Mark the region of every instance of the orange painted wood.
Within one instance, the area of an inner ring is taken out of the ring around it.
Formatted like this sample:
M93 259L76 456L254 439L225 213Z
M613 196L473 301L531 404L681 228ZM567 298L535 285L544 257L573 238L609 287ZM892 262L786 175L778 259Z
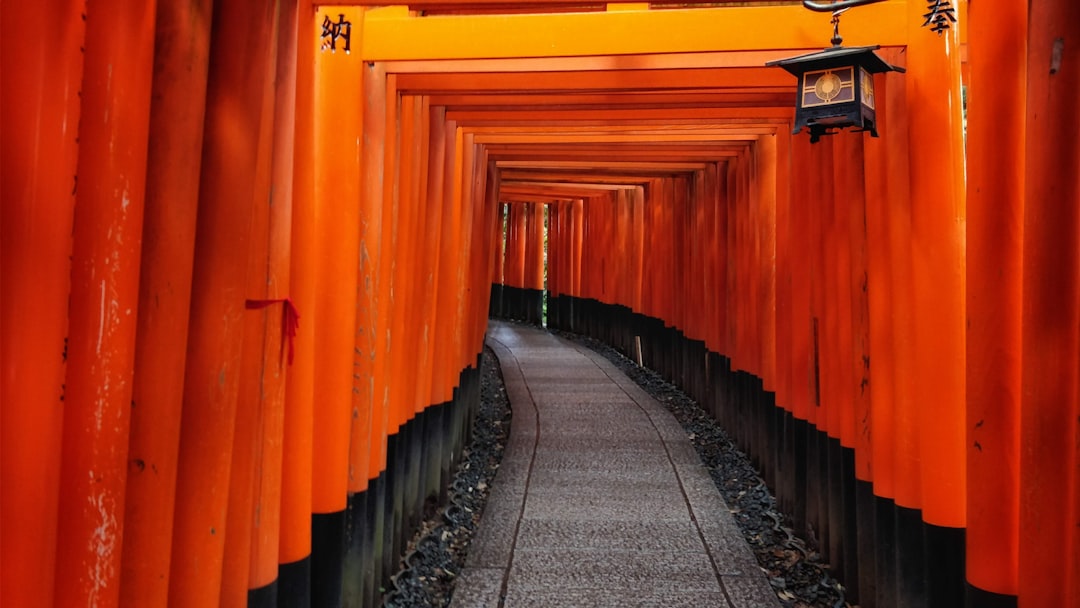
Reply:
M911 126L919 125L909 132L911 155L911 251L913 276L915 357L910 382L918 382L918 400L912 403L919 414L912 432L919 436L924 521L940 526L963 527L966 521L965 339L964 252L964 224L966 216L964 196L964 149L962 117L959 28L952 28L939 35L913 21L925 12L925 6L909 7L910 40L907 55L907 97Z
M0 604L5 606L52 607L56 558L68 318L80 113L80 91L85 56L79 51L85 40L84 1L53 0L41 3L5 3L0 33L0 88L19 93L5 95L0 113L0 150L5 162L0 188L2 237L0 241L0 365L3 379L0 388L0 494ZM49 15L52 29L63 35L43 36L32 24L43 14Z
M753 290L757 285L753 280L755 262L752 247L752 232L754 228L752 223L753 203L751 191L751 160L749 150L738 157L733 178L735 210L736 284L744 289L735 295L735 311L736 329L735 352L737 356L733 357L733 368L757 375L758 371L758 364L755 319L755 301Z
M529 289L544 290L544 258L545 212L545 206L540 204L533 204L528 207L529 232L528 239L532 246L532 254L527 263L527 270L526 285Z
M445 123L445 107L429 107L430 118L428 152L427 202L424 213L428 214L425 239L428 243L430 260L428 268L424 297L431 299L425 322L427 326L425 336L428 352L424 354L423 378L432 404L444 403L448 400L452 387L442 386L442 375L439 371L443 364L438 358L440 351L439 335L446 312L439 305L439 283L441 275L444 271L443 248L444 232L443 219L446 208L444 202L447 185L453 178L447 174L447 143L448 135Z
M818 322L818 333L819 406L816 424L818 429L827 433L830 438L839 439L840 413L840 396L838 388L840 381L840 331L841 321L838 308L841 297L837 292L840 288L841 280L846 284L847 276L841 277L838 259L842 241L838 229L837 206L835 193L833 150L836 138L828 138L815 145L816 163L819 178L817 195L809 199L817 204L816 223L817 251L815 281L815 316Z
M433 169L430 163L432 158L431 149L432 142L431 123L432 114L429 99L425 96L417 99L415 107L416 159L414 163L416 178L412 185L414 190L413 196L419 206L415 238L417 245L417 268L412 290L415 298L413 343L420 354L416 357L417 377L423 380L414 389L413 400L415 411L419 412L430 405L436 404L431 386L433 360L429 349L431 328L435 321L434 284L434 275L437 262L437 250L438 228L433 217L429 197L431 189L428 183Z
M583 294L582 279L582 246L584 238L584 199L578 199L573 202L573 233L572 237L573 253L572 271L573 281L573 287L572 294L579 297Z
M492 161L485 160L485 186L482 200L478 201L481 214L478 237L483 247L478 253L477 266L476 285L480 292L476 297L476 309L473 315L473 329L476 333L475 338L482 345L486 331L492 283L489 279L493 274L495 266L495 259L501 253L501 213L502 205L498 202L501 180L501 174ZM554 272L555 261L552 261L549 273ZM554 217L552 217L552 233L554 233Z
M509 261L513 262L508 269L508 284L513 287L521 288L525 286L526 267L527 233L527 214L525 204L511 205L510 211L511 225L507 251L514 252Z
M333 513L345 510L348 490L349 451L352 413L353 359L356 322L360 210L356 202L361 194L361 139L353 136L343 140L340 133L362 133L364 95L362 73L365 66L357 57L337 50L322 49L317 56L315 69L314 180L315 229L318 236L317 261L312 271L316 273L314 350L317 362L314 373L312 509L314 513ZM355 25L362 21L362 12L334 9ZM352 36L358 36L358 28L354 26Z
M582 71L600 71L611 69L611 56L567 57L527 57L496 59L458 59L391 61L384 62L391 72L401 73L519 72ZM742 51L624 55L619 58L621 64L630 69L671 69L733 67L759 67L771 60L790 56L790 51Z
M526 202L521 205L524 220L523 243L524 254L523 259L523 273L521 287L525 289L535 288L535 267L539 258L537 254L537 213L538 205L534 202Z
M492 259L495 251L493 238L497 223L497 195L500 185L500 176L495 166L483 150L478 161L482 167L483 189L478 189L475 200L476 224L474 231L476 242L480 245L473 251L473 260L474 268L471 280L473 295L470 324L472 331L470 346L473 366L478 367L477 357L483 349L488 321L488 305L490 301L491 285L487 278L491 273Z
M478 308L472 304L479 291L472 280L475 270L473 262L475 254L479 248L477 223L478 209L482 206L476 203L483 195L486 180L484 174L486 163L482 147L477 144L473 135L465 133L463 145L463 187L460 193L460 203L463 207L461 257L458 266L457 288L459 296L458 313L455 323L454 340L457 356L457 365L453 371L458 372L471 366L475 366L478 348L474 349L470 329L471 313Z
M728 273L730 251L727 240L729 211L727 180L727 163L716 165L715 172L710 171L716 191L714 202L716 208L714 218L713 233L716 244L714 268L716 288L711 292L710 308L713 312L714 324L713 336L714 344L713 351L725 356L730 356L727 327L729 320L728 297L729 292Z
M732 371L737 370L738 351L738 339L737 332L739 308L737 300L738 262L737 228L739 220L737 200L735 159L725 167L723 184L724 188L724 212L725 216L723 241L726 258L724 266L724 281L728 288L725 292L725 301L726 321L724 325L724 354L729 358Z
M791 331L792 394L791 405L793 416L797 419L809 421L814 407L813 364L813 339L811 309L810 254L812 240L808 229L812 209L806 203L806 192L812 188L810 181L812 173L810 157L813 151L807 137L792 136L791 140L792 162L792 192L790 200L790 223L792 228Z
M632 208L631 231L631 253L633 257L631 263L631 268L633 284L631 290L631 300L629 304L634 311L639 313L642 309L643 295L643 281L645 249L645 228L644 224L646 200L644 186L637 186L631 191L630 200Z
M193 19L191 15L210 12L209 2L166 3L157 8L153 86L150 117L143 241L135 354L129 452L129 469L126 492L120 598L121 605L163 605L167 602L186 349L198 203L210 37L210 21Z
M782 130L776 136L776 195L775 218L776 241L775 254L776 258L775 335L774 349L775 355L775 378L776 405L788 411L792 411L792 318L792 294L793 234L796 228L791 224L792 172L792 136Z
M375 479L386 467L386 439L388 435L389 415L386 400L386 333L389 328L389 286L381 269L389 260L382 247L390 243L384 232L384 208L385 159L387 140L387 100L387 77L379 64L362 69L363 107L362 175L384 178L363 179L360 215L359 265L356 345L361 357L358 371L362 378L368 378L370 385L361 395L370 394L371 422L368 459L369 479ZM353 445L364 439L357 434Z
M970 40L970 94L974 100L968 112L968 192L966 304L969 329L967 336L967 465L968 469L967 516L967 581L983 590L1015 596L1018 592L1020 484L1020 427L1022 352L1024 202L1025 188L1025 120L1000 122L999 115L1026 116L1026 90L1002 90L995 85L1002 77L1015 82L1027 82L1027 58L1021 53L999 53L997 48L1023 48L1027 43L1028 3L1001 2L992 9L977 4L970 12L970 27L986 33Z
M385 121L386 134L384 144L382 204L382 225L383 237L381 241L378 275L379 302L378 315L384 324L377 347L379 361L376 376L380 384L376 389L376 394L382 395L381 404L385 409L386 433L388 437L397 433L401 422L398 404L393 401L391 393L396 371L394 353L395 325L398 315L403 314L394 298L394 262L400 231L399 213L395 184L398 178L397 156L400 142L397 132L400 109L400 99L395 76L390 75L375 85L385 87L385 109L381 119Z
M85 65L79 133L77 212L74 219L67 359L56 561L55 604L118 606L131 405L145 188L155 21L155 4L118 1L94 6L87 15Z
M685 181L676 177L672 194L674 205L672 209L672 222L673 238L672 242L673 286L669 321L670 325L682 331L684 335L688 329L686 315L687 299L691 296L689 287L692 271L690 265L688 248L689 244L688 234L690 222L690 203ZM679 294L678 298L673 296Z
M207 95L199 214L197 222L191 310L184 391L169 591L169 604L218 606L221 587L228 499L240 365L251 221L266 70L252 69L264 56L260 43L272 36L273 15L270 7L253 12L244 3L227 1L215 3L215 23L247 22L248 28L230 30L221 27L213 29Z
M1022 381L1020 476L1019 606L1070 606L1080 601L1077 516L1080 481L1076 459L1080 440L1080 381L1080 252L1077 227L1080 222L1080 195L1075 168L1080 166L1080 148L1077 141L1076 91L1080 89L1080 54L1072 42L1080 37L1080 4L1054 1L1030 5L1028 22L1023 251Z
M415 410L409 393L416 383L408 380L416 376L413 336L417 321L412 290L418 267L415 247L417 216L412 183L416 177L414 162L418 160L416 145L416 97L408 95L398 97L396 157L388 159L394 163L396 185L389 190L392 194L393 215L396 235L391 276L394 311L392 315L390 356L389 397L392 410L392 426L399 427L414 418Z
M290 565L310 556L311 547L314 370L315 366L314 329L317 319L315 307L316 288L315 273L317 242L314 197L314 64L319 42L315 37L315 9L304 1L297 6L295 77L295 113L290 250L289 294L301 315L295 340L296 348L294 360L288 371L283 422L281 514L278 562ZM283 175L275 170L275 177Z
M757 169L754 177L757 182L759 191L758 221L758 276L761 284L759 305L757 309L760 318L759 327L760 369L765 391L775 392L777 384L776 320L777 298L777 189L778 162L776 134L759 137L756 145L757 153L756 159Z
M295 339L290 339L281 321L285 312L276 306L270 310L262 363L264 408L260 422L262 442L257 448L252 542L249 581L249 589L261 588L271 584L277 578L282 531L282 509L287 380L295 354ZM294 3L281 3L278 7L278 36L274 86L273 138L269 198L270 213L267 237L268 249L266 279L269 299L291 298L291 254L295 144L296 82L299 7Z
M546 283L547 294L549 298L557 297L562 294L561 281L561 266L563 259L560 249L562 245L561 238L561 203L553 202L548 205L548 257ZM499 176L500 182L502 177L500 172L492 165L488 171L490 180L493 173Z
M659 70L637 69L602 71L481 72L455 73L400 73L399 82L402 90L421 92L463 92L488 90L509 91L573 90L578 91L624 89L629 81L636 92L660 89L697 88L705 81L715 88L742 87L771 87L785 89L791 86L790 75L774 68L756 67L739 68L693 68L674 70Z
M837 318L837 349L834 355L836 380L835 389L835 404L837 411L836 434L843 447L855 448L855 423L854 404L857 385L854 348L854 293L859 290L857 280L852 271L852 245L854 237L852 233L852 217L855 213L853 208L862 206L863 188L861 134L844 133L832 139L833 149L832 163L834 191L845 194L836 196L833 200L835 208L835 237L831 244L835 251L835 291Z
M255 496L257 471L261 462L260 453L265 442L263 420L275 406L275 384L273 376L281 372L282 360L265 367L268 350L281 355L281 311L277 305L271 317L269 307L247 310L242 320L243 342L240 361L236 413L237 424L234 432L229 484L226 528L229 534L224 547L220 606L240 606L247 601L256 509ZM255 302L270 299L268 284L271 278L269 247L271 203L269 199L271 188L270 177L273 149L274 105L273 76L276 69L276 26L267 41L268 51L251 69L264 71L266 75L263 85L258 140L251 206L252 212L245 297ZM273 350L272 341L279 347ZM277 330L271 335L271 327Z
M847 275L849 302L850 333L846 360L849 371L847 378L847 396L840 435L855 452L856 479L871 481L871 446L872 434L870 406L870 349L868 289L869 285L867 258L867 172L864 167L867 162L864 146L865 136L838 137L835 161L838 167L846 167L848 171L838 170L837 177L841 190L849 193L846 208L846 231L849 250L849 269Z
M476 161L478 151L474 136L468 133L462 133L459 162L461 169L461 183L454 193L454 204L460 207L461 219L459 231L457 235L457 260L453 268L453 315L451 319L449 371L455 379L461 371L475 360L468 352L468 330L466 326L469 309L469 272L474 224L474 211L473 198L478 179L478 168Z
M920 456L920 441L915 401L918 394L912 380L914 376L914 359L917 355L913 339L915 319L911 254L911 225L909 164L917 162L904 135L910 127L906 95L907 75L887 74L885 104L892 136L885 150L887 167L886 182L888 197L885 222L888 231L889 257L892 280L889 291L892 305L893 409L892 429L894 440L892 450L894 498L897 505L917 509L923 504L919 470Z
M441 224L442 228L439 251L439 270L437 276L437 315L434 334L434 362L432 384L433 390L438 391L440 403L451 400L457 379L453 364L450 337L455 310L451 303L453 299L454 269L457 263L455 236L459 229L461 221L460 203L455 200L454 192L460 185L461 176L457 174L460 164L459 151L461 144L455 122L447 120L442 127L444 132L443 173L445 177L438 205L442 205ZM508 242L507 259L507 273L511 271L511 250ZM512 205L509 213L515 213Z
M875 78L878 105L881 138L867 140L864 145L864 175L866 182L867 279L867 303L869 311L870 379L871 476L875 495L887 498L895 498L895 462L894 391L895 356L893 336L894 283L890 241L889 206L898 200L898 194L891 186L890 172L893 160L890 156L886 142L902 136L900 120L892 116L895 96L888 93L890 88L903 86L899 80L883 75ZM900 159L899 165L905 167L906 159Z
M656 294L657 316L664 321L666 326L672 326L673 299L679 295L674 290L676 271L674 252L676 242L674 236L674 209L675 205L674 184L672 178L665 178L660 181L657 193L659 212L659 229L657 279L658 294Z
M443 108L435 109L430 106L430 100L424 96L418 109L420 125L419 139L423 147L417 195L421 202L420 212L422 225L419 235L419 244L422 249L421 262L415 297L418 301L417 323L418 365L417 408L441 404L431 384L433 377L432 343L434 326L437 321L435 289L435 275L437 271L440 230L441 208L434 204L442 184L443 156L445 145L440 126L432 126L433 121L441 122L445 116Z

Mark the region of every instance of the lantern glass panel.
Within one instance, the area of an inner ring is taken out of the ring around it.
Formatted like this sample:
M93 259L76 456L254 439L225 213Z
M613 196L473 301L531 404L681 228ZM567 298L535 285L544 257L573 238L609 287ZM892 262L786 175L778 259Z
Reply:
M860 87L862 104L872 110L875 109L874 84L873 75L864 68L860 68Z
M801 103L804 108L830 105L850 102L855 100L854 66L849 66L822 70L810 71L803 74L803 81Z

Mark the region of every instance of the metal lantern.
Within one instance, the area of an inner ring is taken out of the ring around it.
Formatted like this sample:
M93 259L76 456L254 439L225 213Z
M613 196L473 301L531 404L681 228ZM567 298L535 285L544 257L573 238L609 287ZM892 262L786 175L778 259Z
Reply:
M793 133L799 133L804 126L809 128L811 144L817 142L822 135L830 134L830 130L854 127L861 131L868 131L877 138L873 74L891 71L904 72L903 68L890 65L874 52L880 46L842 47L838 30L839 14L834 14L833 23L834 27L833 46L819 52L768 62L767 66L779 66L799 78L798 95Z

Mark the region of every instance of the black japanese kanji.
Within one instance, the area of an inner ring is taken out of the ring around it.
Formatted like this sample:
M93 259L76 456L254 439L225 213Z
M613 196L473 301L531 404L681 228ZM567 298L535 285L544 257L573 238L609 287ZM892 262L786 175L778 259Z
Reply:
M340 38L344 44L343 49L346 53L350 53L351 35L351 22L345 20L344 14L339 14L339 18L336 23L332 21L329 16L325 16L322 25L321 39L323 40L321 47L324 51L328 49L335 53L337 46L337 42Z
M948 0L929 0L927 10L929 11L923 15L925 19L923 27L930 26L932 31L940 35L941 33L950 28L951 24L957 21L955 13L955 9Z

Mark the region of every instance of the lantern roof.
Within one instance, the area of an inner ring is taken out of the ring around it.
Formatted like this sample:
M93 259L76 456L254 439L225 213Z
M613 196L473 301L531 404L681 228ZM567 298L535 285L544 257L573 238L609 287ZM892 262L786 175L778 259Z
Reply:
M797 77L808 71L818 69L827 69L844 65L859 65L871 73L875 73L892 71L905 72L904 68L892 65L873 52L880 48L879 44L871 46L851 47L835 46L813 53L767 62L766 66L779 66Z

